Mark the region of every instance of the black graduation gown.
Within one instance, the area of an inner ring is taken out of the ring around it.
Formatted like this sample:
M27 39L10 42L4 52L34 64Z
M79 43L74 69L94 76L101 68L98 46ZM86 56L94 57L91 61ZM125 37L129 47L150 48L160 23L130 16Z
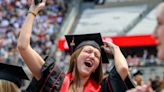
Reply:
M44 64L42 68L41 79L36 83L36 80L35 83L30 83L32 84L37 84L35 85L36 91L32 87L27 89L33 89L33 91L31 92L59 92L61 86L63 82L65 75L61 70L53 61L48 59L48 61ZM101 85L101 92L124 92L128 89L133 88L135 87L130 78L129 77L128 75L126 79L124 80L126 81L122 81L121 77L120 77L115 68L114 66L113 69L110 71L109 76L102 80ZM28 92L30 92L29 90Z
M108 76L104 79L103 80L101 84L101 92L124 92L128 89L134 88L135 86L130 77L128 75L124 81L123 81L120 76L117 72L115 67L113 67L111 71L110 71Z

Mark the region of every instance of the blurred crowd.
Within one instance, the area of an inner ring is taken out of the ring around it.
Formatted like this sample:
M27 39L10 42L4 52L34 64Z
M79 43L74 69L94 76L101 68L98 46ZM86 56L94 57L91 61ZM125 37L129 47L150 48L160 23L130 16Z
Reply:
M133 69L131 73L132 74L132 78L134 82L137 86L141 86L145 84L151 85L149 86L156 92L163 92L164 90L164 73L162 77L161 77L158 75L153 76L155 77L149 76L149 80L146 82L143 77L144 74L143 71L142 71L138 69Z
M132 55L127 55L126 59L130 67L145 66L153 66L164 65L164 63L159 60L154 54L150 54L148 50L144 49L146 50L143 50L143 55L142 56L136 55L138 54Z
M162 79L158 76L157 76L153 79L149 78L151 79L149 80L152 88L155 92L163 92L164 90L164 75Z
M18 38L20 28L23 22L28 11L29 5L31 2L31 0L0 0L0 62L5 62L11 64L18 65L22 64L21 65L25 64L22 61L21 57L18 53L18 51L16 47L17 43L17 36ZM48 0L47 4L48 6L46 9L38 13L41 13L36 17L36 21L33 28L31 40L31 46L41 55L47 55L53 51L54 51L56 45L55 43L56 37L59 32L65 16L68 10L68 6L66 2L63 0Z

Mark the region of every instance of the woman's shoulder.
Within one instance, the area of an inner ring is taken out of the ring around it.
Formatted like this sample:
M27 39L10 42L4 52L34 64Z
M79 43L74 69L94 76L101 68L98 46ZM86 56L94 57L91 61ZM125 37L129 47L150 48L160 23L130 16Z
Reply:
M46 61L44 65L42 66L41 73L41 79L39 81L39 85L38 85L40 89L40 91L46 92L51 89L52 90L59 90L62 83L64 79L65 75L65 74L55 61L53 58L49 57L44 61Z
M125 92L125 90L129 89L134 88L134 84L132 82L130 77L128 75L125 80L122 80L115 67L111 67L113 68L108 72L108 76L103 79L101 83L102 89L101 87L101 92Z
M46 61L44 65L42 67L41 72L41 76L40 80L35 80L37 79L33 78L28 88L27 87L27 92L47 92L51 90L54 92L58 92L65 76L65 74L61 71L60 66L59 68L57 64L56 64L54 59L50 57L46 57L44 60Z

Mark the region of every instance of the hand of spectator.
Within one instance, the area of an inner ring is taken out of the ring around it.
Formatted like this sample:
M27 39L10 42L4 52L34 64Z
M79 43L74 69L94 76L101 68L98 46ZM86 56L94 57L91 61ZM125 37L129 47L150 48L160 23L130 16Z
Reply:
M35 6L34 0L32 0L32 3L30 8L29 11L32 12L36 15L37 15L39 11L43 9L45 7L46 3L47 0L42 0L42 2L36 5Z
M128 92L154 92L149 84L144 84L141 86L137 86L137 87L130 90L125 91Z
M114 49L120 48L118 46L111 42L104 42L104 46L103 47L107 54L108 53L113 55L114 53Z

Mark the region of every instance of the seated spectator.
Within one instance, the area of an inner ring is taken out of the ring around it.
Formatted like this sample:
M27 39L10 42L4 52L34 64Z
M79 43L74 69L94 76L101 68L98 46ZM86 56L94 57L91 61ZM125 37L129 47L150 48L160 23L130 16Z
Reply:
M143 73L139 70L138 69L134 69L132 72L133 77L134 81L135 84L136 82L136 85L143 85L144 82L142 77Z
M152 80L151 85L154 91L157 92L161 92L160 89L160 77L159 76L155 76L155 78L156 79Z

